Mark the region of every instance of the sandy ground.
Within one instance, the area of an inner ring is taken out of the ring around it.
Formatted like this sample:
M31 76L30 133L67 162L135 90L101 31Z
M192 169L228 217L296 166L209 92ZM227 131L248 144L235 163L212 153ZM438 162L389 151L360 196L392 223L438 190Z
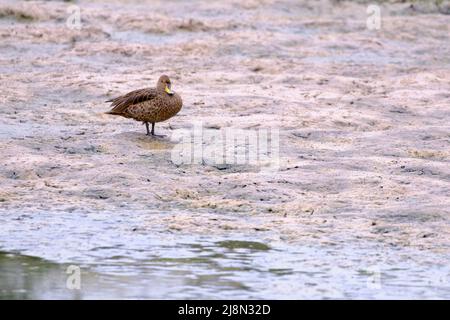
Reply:
M197 1L80 1L75 3L81 8L81 30L72 30L66 26L66 8L74 3L28 1L24 2L2 1L0 5L0 102L2 113L0 124L0 209L4 231L14 226L21 215L42 212L86 213L105 212L112 215L127 211L143 217L137 228L143 234L161 230L173 234L265 236L286 243L340 245L372 242L446 256L450 253L450 16L431 9L421 11L404 4L383 5L381 30L368 30L366 26L366 5L349 2L265 1L232 1L224 3ZM266 172L257 167L244 165L217 166L213 164L177 165L171 161L171 151L177 143L172 134L179 129L191 129L195 121L202 121L205 127L218 131L228 128L254 130L278 128L280 169L275 172ZM138 88L152 86L163 72L172 77L173 89L182 95L185 104L180 114L155 128L167 138L147 138L143 124L103 114L109 109L104 100ZM8 250L8 235L3 234L2 246ZM157 219L148 219L150 212L160 212Z

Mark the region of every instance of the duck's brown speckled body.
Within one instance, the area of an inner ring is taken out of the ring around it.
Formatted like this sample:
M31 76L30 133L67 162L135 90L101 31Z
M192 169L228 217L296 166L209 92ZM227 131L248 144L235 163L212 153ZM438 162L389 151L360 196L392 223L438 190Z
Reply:
M146 125L147 131L147 135L154 135L154 129L155 123L167 120L177 114L182 109L182 100L180 96L171 90L171 83L169 77L163 74L158 80L156 88L148 88L136 90L124 95L108 101L106 102L112 102L111 106L113 107L111 111L107 112L109 114L122 116L128 118L132 118L138 121L143 121ZM149 130L149 123L152 123L152 131Z

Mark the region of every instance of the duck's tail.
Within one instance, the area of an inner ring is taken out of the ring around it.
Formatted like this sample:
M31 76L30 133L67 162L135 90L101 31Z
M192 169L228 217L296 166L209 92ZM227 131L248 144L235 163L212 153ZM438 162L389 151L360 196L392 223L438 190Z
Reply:
M104 113L106 114L115 115L120 115L120 113L115 112L111 110L112 111L108 111Z

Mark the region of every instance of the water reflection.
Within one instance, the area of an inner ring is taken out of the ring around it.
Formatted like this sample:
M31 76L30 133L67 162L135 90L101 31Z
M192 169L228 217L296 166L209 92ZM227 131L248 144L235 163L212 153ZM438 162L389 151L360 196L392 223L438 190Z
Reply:
M134 231L136 226L147 226L145 219L164 220L164 213L152 214L125 212L120 214L98 213L84 214L40 212L18 220L17 213L4 213L0 218L4 220L0 225L0 244L3 251L0 255L0 299L109 299L288 299L359 298L450 298L450 269L447 256L421 250L387 246L376 241L340 242L320 244L289 243L260 233L251 235L238 234L222 235L213 234L175 233L160 226ZM66 270L70 264L81 267L81 290L70 290L66 288L67 275ZM23 255L10 254L6 252L19 252ZM47 260L29 257L36 256Z
M80 299L80 292L68 290L65 286L66 280L65 267L61 265L48 262L38 258L0 252L0 299Z
M426 273L411 260L395 261L388 257L385 263L376 264L373 256L367 255L363 261L358 251L347 252L341 249L341 256L331 255L323 248L275 246L256 241L225 239L218 241L207 241L203 238L201 242L188 243L182 242L161 246L157 254L149 251L136 258L132 251L119 247L96 247L93 251L124 250L121 255L81 264L81 290L71 290L66 287L68 264L58 264L37 258L15 254L0 253L0 299L195 299L232 299L264 298L268 299L349 298L444 298L450 296L450 288L446 278L448 270L438 265L430 266ZM392 252L393 257L399 253Z

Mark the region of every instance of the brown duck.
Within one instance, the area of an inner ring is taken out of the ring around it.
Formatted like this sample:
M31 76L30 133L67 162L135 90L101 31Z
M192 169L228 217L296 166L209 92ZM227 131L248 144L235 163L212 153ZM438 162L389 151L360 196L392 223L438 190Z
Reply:
M171 81L167 75L162 75L158 80L156 88L145 88L132 91L122 96L106 101L111 103L112 108L107 114L117 115L141 121L146 125L147 135L155 135L154 131L155 123L164 121L176 115L182 109L182 99L178 94L171 90ZM152 126L151 132L149 129L149 122Z

